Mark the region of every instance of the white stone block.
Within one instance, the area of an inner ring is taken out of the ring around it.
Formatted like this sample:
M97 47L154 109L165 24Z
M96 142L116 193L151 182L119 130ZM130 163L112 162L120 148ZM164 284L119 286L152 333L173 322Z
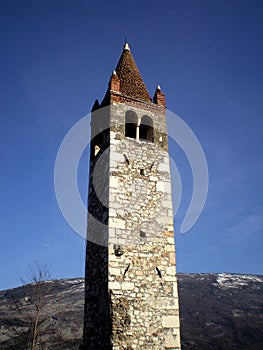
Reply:
M173 296L176 298L178 298L178 290L177 283L174 283L173 286Z
M173 332L168 332L167 336L165 340L165 349L173 349L173 350L180 347L180 343L179 336L175 336L171 333Z
M109 227L118 228L125 229L125 221L121 219L112 217L109 217L109 219L108 223Z
M116 217L117 215L116 210L112 208L109 208L109 216L112 217Z
M176 276L172 275L166 275L164 278L166 282L175 282L176 280Z
M109 274L113 275L117 276L115 275L120 275L120 269L118 268L109 267Z
M109 282L109 289L113 290L120 289L120 282Z
M113 139L115 138L116 133L114 131L110 131L110 138Z
M119 186L119 181L118 177L114 176L111 176L109 182L109 187L112 188L118 188Z
M125 161L124 156L122 153L116 152L115 151L111 151L110 154L110 156L111 160L119 162L123 162Z
M150 176L149 179L151 181L158 181L158 177L154 176Z
M160 181L157 183L156 190L159 192L164 192L164 182Z
M134 283L130 282L123 282L121 285L122 290L133 290L134 288Z
M162 200L162 203L164 207L165 208L172 209L172 201L168 200L164 200L163 202Z
M175 242L174 237L167 237L167 243L170 244L174 244Z
M168 275L176 276L175 275L176 273L175 266L168 266L166 269L167 276Z
M167 244L165 247L165 251L167 252L171 252L175 251L175 247L174 244Z
M158 165L158 169L159 171L170 172L170 167L168 162L168 164L166 163L161 163Z
M171 192L171 186L170 182L159 181L158 183L157 181L157 185L156 187L157 191L158 191L170 194Z
M169 182L164 182L164 189L165 193L171 194L171 183Z
M179 328L179 315L171 315L169 316L164 316L162 319L162 327L167 328Z
M169 164L169 156L165 156L164 159L164 163L168 164L167 163Z
M113 228L109 228L108 233L109 231L109 235L114 236L115 236L115 229Z
M110 144L112 148L112 145L118 145L120 142L120 140L118 140L114 138L110 140Z
M118 238L114 236L110 236L108 241L110 245L111 244L114 245L114 244L118 244Z
M110 166L111 170L112 168L116 168L117 164L117 161L110 159Z
M159 225L163 227L166 227L170 222L171 218L167 216L161 216L156 219L156 220Z
M174 303L174 309L175 307L178 311L179 309L179 303L178 298L179 297L175 298Z

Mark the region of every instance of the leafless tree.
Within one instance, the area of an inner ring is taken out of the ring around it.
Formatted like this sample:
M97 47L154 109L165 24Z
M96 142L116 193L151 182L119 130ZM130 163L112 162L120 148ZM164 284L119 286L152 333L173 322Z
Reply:
M51 289L51 282L50 284L51 274L50 270L46 265L39 262L35 262L28 266L27 276L21 279L25 292L24 296L13 296L11 303L11 306L13 310L17 315L23 327L12 326L13 333L21 345L24 346L23 349L34 350L41 348L38 343L39 336L43 335L43 331L50 316L45 308L48 295Z

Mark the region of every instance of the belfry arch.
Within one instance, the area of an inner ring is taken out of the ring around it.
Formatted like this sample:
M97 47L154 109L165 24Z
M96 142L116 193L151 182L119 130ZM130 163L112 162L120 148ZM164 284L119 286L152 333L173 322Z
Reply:
M153 142L154 142L153 122L153 121L148 115L144 115L141 119L141 122L139 128L139 138L143 140L147 140Z
M130 110L126 112L125 117L125 137L136 138L136 130L138 123L138 118L135 112L134 112Z

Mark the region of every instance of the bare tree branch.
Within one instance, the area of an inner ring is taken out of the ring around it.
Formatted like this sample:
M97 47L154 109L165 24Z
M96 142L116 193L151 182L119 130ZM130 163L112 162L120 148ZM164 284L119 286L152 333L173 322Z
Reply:
M50 268L46 264L36 261L34 263L29 265L27 275L25 278L19 277L25 289L25 295L21 297L13 295L11 302L11 309L19 318L21 327L17 327L17 325L12 326L13 335L17 338L19 338L19 342L24 344L24 348L30 350L37 350L39 346L38 342L39 336L43 334L45 326L50 317L45 309L46 300L52 286L50 282L51 276Z

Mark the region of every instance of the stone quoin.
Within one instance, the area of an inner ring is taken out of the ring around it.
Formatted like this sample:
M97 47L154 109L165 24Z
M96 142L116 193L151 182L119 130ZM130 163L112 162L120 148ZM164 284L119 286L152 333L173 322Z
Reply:
M116 68L111 75L106 94L100 104L97 99L92 107L88 205L88 222L86 256L84 328L83 349L96 350L167 349L180 350L180 329L173 219L172 198L166 118L166 100L159 84L152 99L149 94L133 58L128 44L126 43Z

